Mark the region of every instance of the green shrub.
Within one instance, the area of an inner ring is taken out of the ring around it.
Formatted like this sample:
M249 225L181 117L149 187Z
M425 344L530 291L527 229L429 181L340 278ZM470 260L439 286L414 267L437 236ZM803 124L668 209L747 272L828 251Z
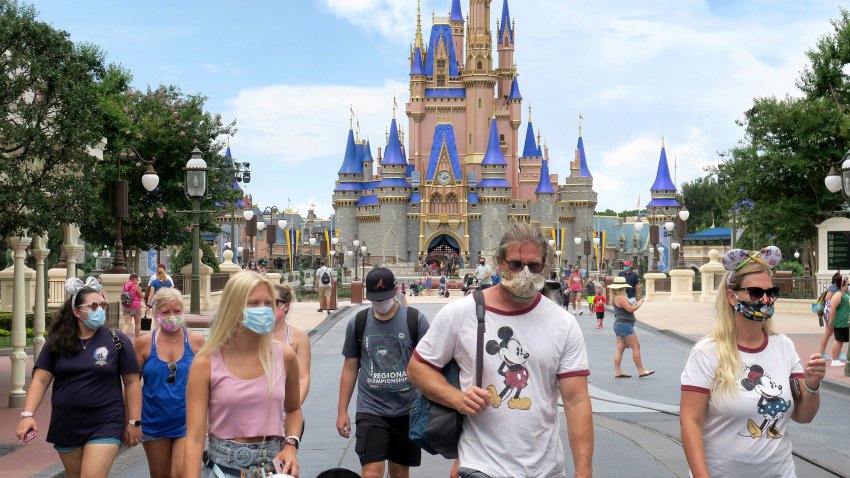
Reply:
M193 246L191 238L186 245L184 244L177 255L173 259L170 265L173 273L178 273L184 266L192 264L192 250ZM215 253L212 249L209 244L202 240L200 244L200 249L202 254L200 262L212 268L215 273L220 272L219 263Z

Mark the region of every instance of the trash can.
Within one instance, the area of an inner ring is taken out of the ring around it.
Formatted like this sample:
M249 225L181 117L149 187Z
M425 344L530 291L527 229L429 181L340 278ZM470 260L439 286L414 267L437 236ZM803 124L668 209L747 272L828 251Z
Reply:
M327 305L329 310L336 310L338 307L338 284L337 280L332 280L332 293Z
M351 281L351 304L363 304L363 282L358 280L359 281Z

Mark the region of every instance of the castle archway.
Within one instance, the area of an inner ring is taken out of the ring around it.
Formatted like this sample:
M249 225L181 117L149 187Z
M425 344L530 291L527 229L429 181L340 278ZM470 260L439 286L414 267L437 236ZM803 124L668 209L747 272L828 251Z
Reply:
M462 265L462 261L460 243L457 238L450 234L446 233L441 233L432 237L428 244L427 254L424 260L426 267L433 273L439 273L443 270L449 275L453 276L455 271L459 270Z

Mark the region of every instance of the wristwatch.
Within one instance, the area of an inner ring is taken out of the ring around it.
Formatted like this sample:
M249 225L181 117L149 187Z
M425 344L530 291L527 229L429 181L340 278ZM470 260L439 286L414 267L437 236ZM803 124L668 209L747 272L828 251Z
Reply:
M294 436L288 436L283 439L284 445L289 445L294 446L297 450L299 447L300 443L300 439L296 436L292 435Z
M141 426L142 423L141 420L129 420L128 423L129 425L134 426Z
M20 419L29 418L33 417L34 416L33 412L27 411L22 411L20 414Z

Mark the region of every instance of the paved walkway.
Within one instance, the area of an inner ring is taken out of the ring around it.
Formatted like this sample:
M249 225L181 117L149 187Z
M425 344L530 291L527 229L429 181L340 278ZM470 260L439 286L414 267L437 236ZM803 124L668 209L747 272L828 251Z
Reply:
M659 354L646 363L662 371L664 363L676 363L675 369L653 378L654 387L641 387L641 381L616 381L610 375L610 328L595 331L591 320L582 321L594 370L592 380L597 432L597 460L605 460L606 456L628 456L620 463L604 461L610 476L684 476L681 452L675 443L657 435L652 443L640 426L631 426L624 420L613 420L609 417L628 417L630 413L646 416L646 411L622 403L624 399L670 404L672 410L678 402L677 383L680 365L692 341L710 331L713 320L713 309L711 304L648 303L636 314L642 325L678 339L679 344L664 344L661 339L647 337L645 351ZM339 304L340 314L332 314L333 320L325 321L327 314L316 312L316 302L295 303L289 317L292 323L307 330L315 329L314 341L323 336L321 346L315 347L313 367L314 382L305 411L308 421L306 436L310 443L302 454L305 463L318 464L329 460L357 470L356 458L343 440L337 436L330 420L319 420L326 417L328 403L336 404L343 322L357 308L346 302ZM61 467L57 453L44 440L51 410L49 394L36 415L43 433L28 445L0 457L0 473L3 477L60 476ZM815 317L777 317L780 331L789 335L795 342L801 355L815 352L821 332ZM6 408L10 384L10 359L0 356L0 445L19 445L13 432L20 410ZM831 442L830 435L841 436L848 420L830 407L818 418L839 428L831 431L811 426L803 428L815 449L824 449L823 441ZM142 447L136 447L121 453L113 470L116 476L147 476ZM841 370L831 368L828 372L831 389L845 396L850 396L850 379L842 376ZM446 461L427 457L428 468L424 466L413 476L427 476L422 472L435 472L434 476L446 476ZM452 299L432 297L407 297L410 303L435 310ZM678 421L672 416L664 416L671 435L678 434ZM659 390L670 391L669 396L658 397Z

